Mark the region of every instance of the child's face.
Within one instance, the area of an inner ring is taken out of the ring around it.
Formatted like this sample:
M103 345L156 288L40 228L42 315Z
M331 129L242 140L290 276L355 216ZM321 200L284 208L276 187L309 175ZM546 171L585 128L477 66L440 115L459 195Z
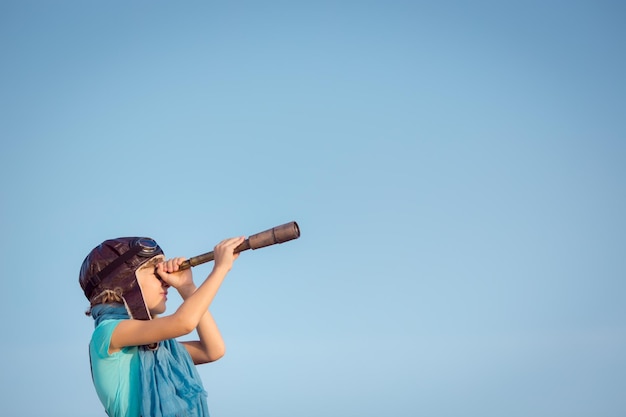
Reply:
M144 301L152 316L164 313L165 312L166 306L168 285L160 280L155 273L155 269L156 265L165 260L164 255L158 255L143 265L135 272L137 279L142 291Z

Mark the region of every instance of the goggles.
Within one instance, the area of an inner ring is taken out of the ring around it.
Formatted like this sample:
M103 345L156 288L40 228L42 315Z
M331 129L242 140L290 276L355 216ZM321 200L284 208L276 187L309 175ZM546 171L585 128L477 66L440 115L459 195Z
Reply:
M141 238L134 242L134 243L130 250L121 256L124 256L135 248L139 248L136 254L141 257L153 257L158 250L158 245L156 241L150 238Z
M132 243L130 249L121 255L96 274L90 277L86 282L85 291L86 294L91 294L94 289L115 270L125 262L135 256L143 258L150 258L161 252L156 241L150 238L139 238Z

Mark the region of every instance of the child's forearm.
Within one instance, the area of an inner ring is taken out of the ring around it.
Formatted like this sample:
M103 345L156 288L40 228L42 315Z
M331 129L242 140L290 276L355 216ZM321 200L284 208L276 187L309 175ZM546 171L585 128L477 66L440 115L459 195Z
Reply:
M196 329L200 340L196 342L186 343L191 354L195 364L199 364L203 363L212 362L217 360L224 356L225 352L225 344L217 325L210 311L207 309L200 319ZM197 290L194 284L183 289L179 289L180 296L185 300L191 296Z
M229 270L227 269L215 267L204 282L196 289L195 286L189 286L177 289L184 301L173 315L177 317L189 332L198 327L201 320L212 302Z
M202 354L195 357L194 359L196 364L203 363L212 362L217 360L224 356L225 352L225 343L214 319L210 311L208 309L207 311L200 320L198 327L196 328L199 338L199 343Z

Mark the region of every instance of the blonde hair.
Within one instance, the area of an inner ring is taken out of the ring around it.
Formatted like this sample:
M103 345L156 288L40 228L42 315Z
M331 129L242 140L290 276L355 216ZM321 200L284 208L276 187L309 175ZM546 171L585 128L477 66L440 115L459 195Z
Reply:
M152 268L156 268L158 264L164 261L164 256L162 255L157 255L146 262L140 266L137 270L145 269L150 267Z
M122 296L122 289L118 287L113 290L107 289L104 290L99 294L91 298L90 302L90 306L85 314L90 317L92 308L97 305L102 304L116 303L125 304L125 301Z

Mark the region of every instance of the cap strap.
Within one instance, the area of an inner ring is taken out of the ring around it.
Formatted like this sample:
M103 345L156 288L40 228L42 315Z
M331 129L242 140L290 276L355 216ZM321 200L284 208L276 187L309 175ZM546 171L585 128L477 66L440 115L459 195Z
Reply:
M109 264L103 269L94 275L89 278L85 286L85 292L88 298L91 298L92 292L101 282L104 279L112 273L116 269L129 259L138 254L142 249L142 247L138 245L135 245L126 252Z

